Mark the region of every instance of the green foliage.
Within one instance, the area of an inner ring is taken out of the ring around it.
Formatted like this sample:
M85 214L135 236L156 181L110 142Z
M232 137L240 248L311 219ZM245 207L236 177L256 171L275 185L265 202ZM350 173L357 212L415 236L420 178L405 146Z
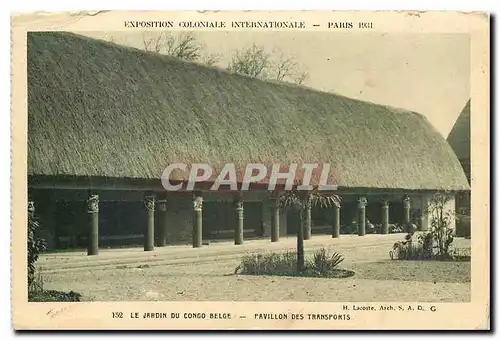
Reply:
M271 253L263 255L261 254L253 254L245 255L242 260L240 265L236 269L235 273L239 272L250 275L291 275L296 272L297 260L297 253L294 251L287 251L283 253Z
M395 243L390 254L391 259L414 260L460 260L468 257L456 253L456 250L451 248L454 240L453 234L452 223L455 216L446 207L450 202L452 196L445 192L438 192L431 200L427 208L429 213L431 226L430 231L420 234L414 238L415 229L405 236L405 240Z
M358 223L356 219L352 219L351 223L346 224L342 224L341 227L340 234L353 235L358 233ZM382 223L373 224L368 220L366 220L366 234L382 234ZM396 233L402 233L406 232L404 226L400 224L389 224L389 234Z
M428 260L433 258L433 236L431 233L427 233L421 234L414 238L412 233L406 235L404 241L397 242L393 245L393 249L390 253L391 259L404 260Z
M81 301L81 295L72 291L68 293L51 290L44 290L43 283L43 278L40 272L36 272L36 263L39 257L39 254L46 249L46 241L38 235L40 228L40 224L34 213L34 207L32 202L28 202L28 222L27 245L27 250L28 294L28 301L33 302L71 301Z
M77 302L81 301L82 296L78 293L71 291L69 293L52 290L42 290L38 291L29 293L28 300L31 302Z
M308 264L309 268L310 268L315 272L322 276L326 276L336 268L339 264L343 262L344 259L342 255L336 252L331 253L324 248L322 248L314 253L313 258Z
M306 262L305 268L301 271L297 273L297 253L294 251L287 251L283 253L255 254L244 255L240 264L235 270L235 274L260 275L295 276L304 276L331 277L336 271L340 271L337 267L344 259L342 255L336 252L330 252L323 247L315 252L310 260Z
M399 224L389 224L389 233L401 233L405 232L405 229L403 225Z
M431 232L437 245L437 256L441 258L450 257L450 247L453 241L453 230L451 226L453 221L455 218L454 214L446 209L446 205L450 202L452 196L444 192L437 192L428 204L428 210L431 217Z
M40 283L37 282L35 277L36 269L35 265L40 253L46 249L46 245L45 240L39 237L38 232L39 234L40 225L35 215L32 207L29 207L28 214L28 224L27 247L27 255L28 259L27 263L28 275L28 290L41 290L41 287L38 287Z
M309 206L310 208L316 207L327 208L335 206L340 206L341 199L339 195L333 194L322 194L316 189L310 192L302 191L298 190L297 186L293 186L292 190L288 190L284 192L280 195L279 202L280 208L304 209Z
M369 234L373 233L374 234L382 234L383 228L383 224L379 223L372 225L373 227L368 226L371 224L367 223L366 233ZM395 223L397 224L388 224L388 230L389 234L396 233L402 233L406 232L406 231L403 225L399 224Z
M460 261L470 261L471 259L471 248L459 249L456 248L451 251L451 256L453 260Z
M340 206L341 197L335 194L323 194L319 192L317 187L310 192L297 190L299 186L295 185L292 190L288 190L282 193L279 198L279 204L280 208L292 208L300 211L300 218L301 224L297 231L297 264L296 269L298 273L305 271L304 250L304 242L303 227L302 223L303 219L303 212L308 208L321 207L325 208L327 207Z

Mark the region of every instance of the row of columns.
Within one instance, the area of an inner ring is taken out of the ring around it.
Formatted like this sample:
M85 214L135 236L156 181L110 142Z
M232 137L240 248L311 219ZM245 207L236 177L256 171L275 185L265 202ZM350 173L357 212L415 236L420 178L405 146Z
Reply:
M156 200L155 195L146 195L143 200L145 208L147 212L147 222L144 226L143 234L144 236L144 251L150 251L154 250L154 245L155 237L154 233L155 227L155 207L157 207L161 213L158 223L161 231L158 246L165 246L167 242L167 216L166 199ZM99 196L95 193L91 193L88 197L87 202L88 230L87 255L97 255L99 247Z
M143 233L144 237L144 251L150 251L154 250L154 241L155 237L154 233L155 225L155 207L156 205L161 213L159 223L161 232L158 244L160 246L165 246L167 242L166 232L167 230L166 199L156 200L154 195L149 195L144 198L144 204L147 211L147 223L145 224ZM87 251L88 255L97 255L99 247L99 196L94 193L89 195L87 202L88 224L88 242Z
M367 201L366 197L359 197L357 202L358 204L357 214L358 230L358 235L363 237L366 233L366 209ZM304 240L307 240L311 238L311 206L305 205L304 220L302 224L304 231ZM381 234L389 234L389 201L385 199L382 203L382 227ZM340 237L340 226L341 222L340 215L340 205L336 205L333 207L334 213L332 227L332 237L336 238ZM409 196L405 196L403 200L404 218L403 224L404 223L407 232L410 232L411 224L411 205Z
M144 251L150 251L154 250L155 230L155 206L160 211L158 223L160 232L158 246L165 246L167 242L167 201L165 195L158 201L154 194L149 194L144 197L144 205L147 212L147 222L144 227ZM98 194L90 192L87 201L88 227L88 255L97 255L99 247L99 198ZM202 222L203 198L200 192L196 192L193 197L193 224L192 247L197 248L202 246L202 233L203 227ZM234 244L241 245L244 241L243 237L244 213L242 195L238 193L234 200L235 223ZM280 218L279 199L274 197L271 201L271 242L278 242L280 234L279 229ZM366 197L359 197L357 214L358 226L358 235L363 237L366 233L366 209L367 201ZM306 203L303 218L300 222L304 235L304 240L311 239L311 205ZM332 223L332 237L337 239L340 235L340 206L333 206L334 216ZM389 234L389 203L386 199L382 205L382 234ZM409 197L405 196L403 200L404 214L404 225L411 228L411 206Z
M144 197L144 204L147 211L147 222L143 231L144 239L144 251L150 251L154 250L154 243L155 237L154 233L155 227L155 206L161 211L159 224L161 232L160 239L158 243L159 246L165 246L167 242L167 214L166 199L156 200L154 195L149 195ZM98 230L99 198L97 194L91 194L87 201L89 225L88 255L98 255ZM193 227L192 244L194 248L202 247L202 237L203 225L202 213L203 207L203 198L200 193L195 193L193 201L193 211L194 215L193 222ZM243 244L243 231L244 215L243 202L241 196L237 196L234 202L236 217L234 242L237 246Z
M151 195L145 197L144 202L148 213L147 222L144 232L144 251L150 251L154 249L154 235L155 217L154 213L156 204L162 213L160 218L161 234L159 246L165 246L167 242L166 233L167 228L166 199L159 200L155 202L155 196ZM92 194L88 199L90 231L89 238L88 255L96 255L98 251L98 195ZM195 193L193 203L194 216L193 223L193 247L197 248L202 246L202 235L203 225L202 214L203 198L201 193ZM236 218L235 219L235 229L234 242L237 246L243 244L244 216L243 201L241 195L237 195L234 202ZM271 242L279 242L279 230L280 212L278 199L272 199L271 204ZM366 209L367 201L366 197L358 197L358 235L363 237L366 233ZM304 219L301 223L304 233L304 240L308 240L312 237L311 218L311 205L306 203ZM385 199L382 203L382 234L389 234L389 202ZM340 205L333 206L334 214L332 229L332 237L336 238L340 237ZM411 207L409 195L403 199L404 217L404 225L408 228L411 228Z
M358 197L358 235L363 237L366 233L366 209L367 201L366 197ZM389 234L389 200L383 200L381 208L382 210L382 227L381 234ZM404 218L403 224L407 228L406 231L410 233L411 223L411 210L410 197L406 195L403 200ZM340 207L336 208L335 226L334 229L340 228ZM338 237L338 233L334 232L332 236L334 237Z

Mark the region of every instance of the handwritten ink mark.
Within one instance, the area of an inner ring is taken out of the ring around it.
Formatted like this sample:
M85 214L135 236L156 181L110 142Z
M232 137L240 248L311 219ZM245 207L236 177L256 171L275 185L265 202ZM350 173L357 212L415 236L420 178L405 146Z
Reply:
M49 316L51 317L49 318L53 318L57 316L63 312L71 307L72 306L67 306L58 310L56 309L51 309L45 314Z

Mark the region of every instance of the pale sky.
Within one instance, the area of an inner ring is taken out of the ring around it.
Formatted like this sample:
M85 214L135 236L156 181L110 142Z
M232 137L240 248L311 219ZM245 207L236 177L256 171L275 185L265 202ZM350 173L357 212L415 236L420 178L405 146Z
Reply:
M308 71L308 77L303 85L320 90L337 93L349 97L411 110L423 114L446 138L454 123L470 96L470 43L469 36L464 34L440 34L436 33L406 34L307 32L257 32L253 31L207 32L197 31L194 36L205 45L205 52L217 53L223 56L217 66L226 67L234 50L249 47L254 43L263 46L269 52L278 52L291 57L304 69ZM113 37L116 43L142 48L142 33L108 32L75 32L97 38Z

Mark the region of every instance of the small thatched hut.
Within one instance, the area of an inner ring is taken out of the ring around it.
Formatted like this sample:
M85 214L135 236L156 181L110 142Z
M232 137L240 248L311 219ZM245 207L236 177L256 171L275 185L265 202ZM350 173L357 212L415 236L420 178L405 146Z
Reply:
M144 237L146 250L152 249L155 236L158 246L193 239L193 246L201 246L201 239L234 236L238 243L245 237L274 235L292 233L300 223L292 212L278 211L274 200L267 191L256 188L235 199L241 204L232 205L234 192L206 193L201 186L194 192L169 192L166 196L160 180L163 170L171 163L209 163L217 172L224 163L235 163L239 171L248 163L274 164L309 163L330 164L330 182L334 181L343 200L342 217L332 219L348 223L351 212L366 214L369 219L382 221L385 233L389 222L411 219L411 212L422 229L427 228L426 201L437 190L455 191L469 188L467 180L456 156L443 137L420 114L288 84L264 81L144 51L65 32L30 32L28 36L28 178L29 194L50 237L61 248L68 239L78 243L78 234L89 247L89 254L96 254L98 243L131 237ZM175 172L171 179L183 182L187 178L187 172ZM236 222L235 211L245 211L243 227Z

